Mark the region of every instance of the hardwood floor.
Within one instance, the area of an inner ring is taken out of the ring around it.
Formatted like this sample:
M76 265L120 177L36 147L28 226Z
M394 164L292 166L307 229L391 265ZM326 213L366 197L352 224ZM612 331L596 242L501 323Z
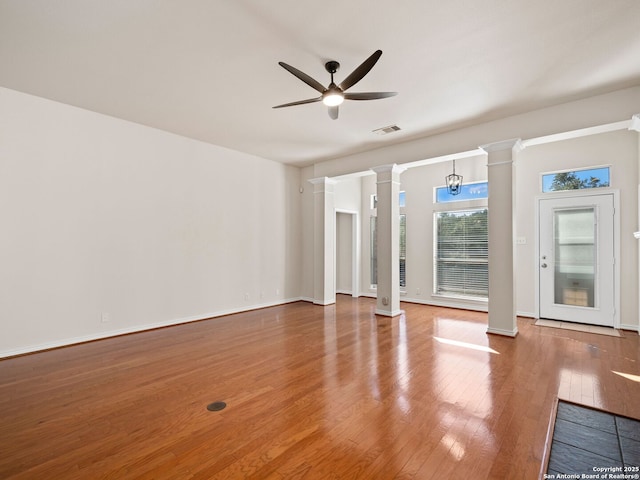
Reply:
M323 308L302 302L74 346L0 361L0 479L415 479L533 479L539 476L551 410L556 397L640 419L640 335L627 331L622 338L534 326L532 319L518 319L519 335L514 339L486 334L486 314L402 303L405 315L391 319L374 316L375 300L340 296L336 305ZM205 407L216 400L228 403L226 409L212 413Z

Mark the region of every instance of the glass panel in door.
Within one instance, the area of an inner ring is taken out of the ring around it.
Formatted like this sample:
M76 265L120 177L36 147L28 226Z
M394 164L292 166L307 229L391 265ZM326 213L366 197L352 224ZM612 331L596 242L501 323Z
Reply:
M596 212L594 207L589 208L558 210L554 210L554 249L555 259L554 282L554 304L569 305L594 308L595 304L595 283L597 259L596 232Z

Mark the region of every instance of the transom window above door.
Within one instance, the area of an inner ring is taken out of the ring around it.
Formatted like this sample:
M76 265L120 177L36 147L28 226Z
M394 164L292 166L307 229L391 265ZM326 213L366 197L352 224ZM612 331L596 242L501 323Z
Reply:
M610 187L610 167L609 166L599 167L543 173L541 177L542 183L542 192L544 193L606 187Z

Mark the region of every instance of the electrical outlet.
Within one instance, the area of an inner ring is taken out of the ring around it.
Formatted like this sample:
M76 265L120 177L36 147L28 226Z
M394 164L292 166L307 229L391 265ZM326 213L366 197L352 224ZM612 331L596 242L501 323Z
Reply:
M110 317L109 313L105 312L102 312L101 317L101 321L102 323L106 323L110 321Z
M249 293L245 293L245 300L247 300L247 302L250 298L250 297Z
M416 295L421 295L421 290L422 289L418 288L416 290Z

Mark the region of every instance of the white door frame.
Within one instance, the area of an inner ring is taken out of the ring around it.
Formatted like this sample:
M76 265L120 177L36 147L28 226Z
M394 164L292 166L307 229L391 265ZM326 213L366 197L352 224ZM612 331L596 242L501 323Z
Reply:
M357 298L360 296L360 235L359 212L350 210L339 209L335 208L334 217L337 225L337 214L340 213L351 215L352 235L352 273L351 278L352 282L352 297ZM337 282L337 227L335 231L334 242L335 247L334 250L334 280L333 284L335 289Z
M539 266L540 258L540 201L550 199L575 198L599 195L613 194L614 210L614 237L613 241L614 245L614 310L613 325L616 329L620 328L620 292L621 288L620 275L620 195L618 189L602 188L596 189L587 189L548 193L535 197L535 236L536 240L535 251L535 266L534 270L535 274L535 317L540 319L540 286L539 288L540 276Z

